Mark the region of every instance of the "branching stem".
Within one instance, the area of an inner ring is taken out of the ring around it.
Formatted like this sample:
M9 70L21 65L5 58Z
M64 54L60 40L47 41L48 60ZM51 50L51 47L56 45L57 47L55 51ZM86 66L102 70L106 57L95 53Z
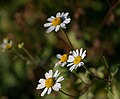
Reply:
M71 95L61 90L59 91L67 96L72 97L74 97L75 99L76 96Z
M65 33L63 29L61 29L62 32L65 36L67 40L68 41L71 48L73 51L73 46L66 32Z

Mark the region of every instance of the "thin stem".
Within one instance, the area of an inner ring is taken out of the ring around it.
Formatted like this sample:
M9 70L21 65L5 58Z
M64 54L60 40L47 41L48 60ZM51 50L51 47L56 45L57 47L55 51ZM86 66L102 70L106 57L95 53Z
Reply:
M103 56L103 59L105 63L106 68L108 69L108 66L105 56Z
M23 47L22 50L23 48L23 50L29 57L33 62L34 64L35 62L35 61L31 54Z
M111 81L106 79L101 78L95 75L88 69L84 66L83 66L92 76L98 79L102 80L106 82L110 82L111 84Z
M28 59L21 54L17 52L13 47L12 49L15 53L17 55L23 60L27 61Z
M107 62L105 56L103 56L103 59L105 63L105 66L109 74L109 81L112 76L109 70L109 67Z
M77 97L72 95L71 95L61 90L59 91L67 96L72 97Z
M73 72L76 76L77 77L83 82L84 82L77 74L73 69Z
M62 32L65 36L67 40L68 41L71 48L72 50L73 48L73 46L66 32L65 33L63 29L61 29Z

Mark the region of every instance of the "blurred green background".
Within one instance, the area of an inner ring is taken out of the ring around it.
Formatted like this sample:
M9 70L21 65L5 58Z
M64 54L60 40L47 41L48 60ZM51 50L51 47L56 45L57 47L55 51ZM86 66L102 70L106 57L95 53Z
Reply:
M102 57L103 55L106 57L109 67L110 71L115 75L113 80L112 87L113 94L105 89L107 84L102 81L95 79L93 83L87 86L85 85L81 85L75 75L70 73L67 68L63 68L57 67L62 72L61 75L64 75L65 80L63 81L62 88L64 90L69 94L78 95L78 99L120 99L120 71L119 67L120 59L120 10L119 1L115 0L0 0L0 41L2 44L2 39L8 36L12 37L14 43L14 47L16 48L18 52L22 54L28 58L28 56L21 50L17 48L17 44L21 42L25 43L25 47L37 61L37 65L32 64L30 61L25 61L21 59L11 50L3 52L0 52L0 99L41 99L40 94L41 90L37 91L36 88L38 81L41 77L44 77L44 73L48 70L54 67L54 65L57 61L56 56L57 53L63 54L69 51L70 49L69 45L64 41L64 35L59 31L58 33L54 33L46 34L46 28L43 27L43 24L47 22L47 18L51 16L51 15L55 16L57 12L68 12L71 19L71 23L67 27L65 31L67 32L70 39L75 49L76 48L80 48L82 47L87 50L87 56L85 62L86 66L95 72L106 76L106 72L104 67L105 64ZM59 92L54 92L50 95L45 95L44 99L61 99L74 99L69 97L68 97L63 94ZM88 74L86 78L86 73L83 67L80 67L77 72L87 82L92 79L93 82L93 77Z

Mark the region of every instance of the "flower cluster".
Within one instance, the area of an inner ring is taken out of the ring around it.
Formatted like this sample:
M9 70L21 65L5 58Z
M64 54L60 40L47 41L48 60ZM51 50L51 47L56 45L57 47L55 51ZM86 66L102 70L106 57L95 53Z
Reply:
M25 40L31 41L34 46L30 46L30 42L26 42L29 43L28 45L23 42L19 42L19 40L15 37L20 34L18 32L18 34L14 36L14 35L15 34L11 33L5 38L2 39L0 43L0 51L4 52L5 51L5 57L2 57L4 55L0 55L2 60L5 58L11 58L6 61L0 61L1 62L6 65L6 63L5 62L9 63L9 61L11 62L15 62L14 67L9 66L11 71L7 73L10 74L15 74L18 76L17 74L19 73L18 68L16 68L16 66L23 65L30 65L28 73L30 73L30 75L34 75L32 79L36 78L34 74L38 76L38 72L44 72L41 70L46 70L45 74L43 74L43 77L38 79L36 87L36 90L40 90L40 94L43 98L46 94L50 95L53 91L57 92L61 92L66 95L72 97L71 99L80 99L81 95L84 98L88 98L92 99L100 96L93 93L101 86L96 86L97 84L100 85L105 84L104 86L106 90L102 90L101 92L104 91L107 97L108 96L110 95L110 99L116 99L117 96L111 97L112 94L116 95L116 93L118 93L116 88L119 84L115 87L114 83L116 84L118 71L120 66L119 62L115 65L109 65L106 60L105 57L103 56L104 66L102 62L98 68L97 66L93 67L94 63L96 65L98 64L92 62L86 63L85 59L87 55L87 50L86 50L82 47L78 47L80 45L86 45L86 41L90 41L94 36L89 36L89 32L94 32L95 28L91 27L88 26L88 21L89 20L85 21L86 17L82 22L75 22L77 21L79 17L85 9L79 8L77 8L77 13L76 11L73 15L74 18L71 31L69 36L66 31L64 31L67 27L67 25L71 22L71 18L69 16L69 12L59 12L55 14L56 15L48 17L43 27L47 28L45 33L56 32L55 34L51 35L51 37L47 37L46 35L41 35L39 36L43 37L40 41L39 39L40 44L35 44L38 43L37 41L33 42L34 40L38 40L38 34L32 35L30 35L32 39L33 40L28 40L29 38ZM23 31L25 34L28 30L31 33L35 33L40 31L35 30L39 28L34 28L30 29L31 26L37 25L35 20L38 20L38 16L37 18L35 14L35 18L30 16L30 18L28 19L34 19L29 23L31 24L27 24L29 20L27 20L26 19L26 12L29 12L25 9L28 7L29 9L29 5L24 9L24 13L21 13L21 10L17 12L18 19L17 17L15 17L15 20L18 25ZM103 54L104 56L104 50L105 50L106 53L106 49L103 48L103 52L98 50L101 45L101 39L95 36L94 40L93 41L93 46L89 48L88 55L90 55L88 61L92 60L93 56L98 59L98 57L102 55ZM117 10L114 9L115 12L120 10L117 7L120 2L116 0L116 5L114 1L115 6L111 5L112 11L110 8L110 10L114 16L113 10L116 6ZM86 26L87 30L84 30L84 28L82 33L80 33L79 30L79 23ZM101 23L105 23L106 24L101 24L102 28L99 29L98 33L102 32L100 30L105 31L104 29L107 24L106 23L104 19L103 19ZM69 91L69 92L74 95L71 95L61 90L66 89L66 91L71 88L75 88ZM58 52L56 56L52 56L58 48L61 48L57 51L67 51L65 52ZM25 68L20 68L20 72L23 69L28 69L24 66L21 66ZM94 51L95 51L99 52L97 57L96 56ZM98 78L101 82L94 83ZM33 10L32 13L35 11L30 5L30 10ZM20 62L22 61L15 58L21 58L24 62ZM66 85L67 88L63 88L62 83L64 83L64 87ZM114 48L110 47L114 53L115 52ZM6 78L0 81L6 82ZM83 34L83 31L87 31L88 33ZM36 51L39 47L41 51ZM18 22L19 17L20 14L20 22ZM0 78L3 78L7 76L3 74L4 76ZM4 97L5 96L0 96L1 98L3 99ZM48 42L50 39L51 43L49 44ZM14 75L13 77L9 76L14 80ZM66 84L62 81L64 81L68 82ZM6 98L10 95L6 95L5 98ZM19 29L11 29L14 30L19 30ZM54 37L52 40L49 38ZM49 46L52 44L54 47ZM87 63L89 65L91 66L86 66ZM18 24L22 22L24 23L22 24ZM77 38L81 38L81 39L78 40ZM77 47L78 48L74 48L76 45ZM64 74L67 78L65 79ZM119 94L117 98L118 99L119 99ZM74 34L73 35L74 32L78 32ZM81 40L83 37L85 39ZM32 49L30 52L28 50ZM13 52L9 54L8 52ZM13 55L16 54L14 58ZM75 76L78 78L73 78ZM36 66L37 67L32 67L32 66ZM105 15L105 19L107 18ZM27 37L27 33L25 36ZM12 56L8 57L8 55ZM89 14L88 12L86 15ZM106 40L102 40L105 41L106 43ZM109 45L109 42L108 44L105 45ZM112 2L109 3L112 4ZM56 33L59 32L59 34ZM57 37L54 36L57 35ZM62 75L63 72L64 75ZM25 28L28 27L27 29ZM69 38L70 35L70 40ZM97 39L97 44L96 42ZM15 41L17 42L12 42ZM56 41L58 42L53 42ZM59 44L61 45L56 45ZM61 49L64 48L66 49ZM98 60L97 61L99 64ZM47 69L50 68L49 70ZM81 71L79 70L82 69ZM62 72L59 71L61 70ZM15 82L17 81L16 79Z
M64 79L64 77L62 76L59 77L60 73L56 68L58 66L70 68L68 70L72 73L74 73L80 80L84 85L88 85L86 86L85 87L85 91L88 86L89 84L92 85L90 81L85 79L85 80L82 78L87 78L88 74L91 74L92 76L93 77L102 80L107 83L110 88L108 88L111 92L112 86L111 87L113 76L117 73L117 69L116 68L115 73L111 73L110 71L107 63L105 57L103 57L106 67L106 68L108 72L107 77L106 76L105 78L103 73L102 77L98 76L99 72L101 73L100 71L96 72L96 68L94 71L90 72L92 71L85 66L84 65L84 59L86 56L86 50L83 50L83 48L75 49L74 49L70 40L67 34L63 29L65 29L67 24L70 23L71 19L68 15L70 14L67 11L66 13L62 12L63 13L58 12L55 17L53 16L47 19L48 23L45 23L43 26L48 28L46 32L49 33L53 31L58 32L60 29L63 33L66 39L65 40L66 43L70 43L69 44L72 50L69 51L69 52L62 54L57 54L56 56L59 60L57 61L53 67L55 69L49 71L45 73L45 78L40 78L38 82L37 88L36 88L37 90L42 89L43 89L42 93L41 94L42 98L45 94L49 94L48 95L53 91L59 91L68 96L74 97L76 96L69 95L62 91L62 86L61 81L65 80ZM28 50L26 50L24 46L24 42L19 43L17 47L14 48L13 44L13 40L8 37L4 38L2 43L0 44L0 48L4 51L11 49L13 51L22 59L28 62L25 63L27 63L37 65L39 65L40 61L36 61L34 57L30 54ZM75 70L79 68L79 67L83 66L86 71L88 71L84 74L77 75L76 71ZM20 50L24 51L24 52L28 57L27 59L25 56L15 50L18 48ZM83 92L81 91L80 96ZM79 88L82 89L82 88L83 87ZM89 87L88 89L90 89ZM74 99L76 99L75 97Z
M75 52L74 50L69 52L71 53L69 55L65 54L62 55L58 54L57 53L57 58L60 59L55 65L55 66L60 65L62 67L64 67L67 63L67 67L71 67L69 69L72 73L73 69L77 69L79 67L84 65L83 59L85 58L86 54L86 49L84 52L82 47L79 51L77 48Z
M81 50L77 49L69 52L69 54L62 54L64 55L58 54L56 55L59 60L55 65L55 67L59 65L62 67L66 66L70 68L68 69L72 72L75 69L84 65L83 59L84 59L86 55L86 51L87 50L83 51L83 48L79 49ZM60 82L64 80L63 76L62 76L58 78L58 77L60 73L59 73L57 69L55 72L55 73L54 75L52 70L48 70L50 71L45 73L45 77L46 79L41 78L39 81L40 84L38 84L36 89L42 89L44 88L43 92L41 94L42 98L46 93L49 94L50 94L52 90L56 91L60 91L58 90L62 87L61 86ZM53 31L54 29L56 33L61 28L65 29L66 28L66 24L68 24L71 20L72 19L68 18L68 14L70 13L66 12L68 13L62 13L58 12L56 15L56 17L52 16L46 20L50 21L49 22L44 24L44 27L50 27L47 29L47 33L49 33Z

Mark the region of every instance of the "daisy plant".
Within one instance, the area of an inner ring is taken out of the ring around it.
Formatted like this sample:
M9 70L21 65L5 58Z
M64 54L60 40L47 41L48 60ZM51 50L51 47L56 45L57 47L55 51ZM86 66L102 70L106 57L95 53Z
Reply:
M46 93L49 94L53 91L51 90L58 91L59 91L61 87L61 86L60 82L64 80L63 76L62 76L58 78L58 77L60 74L57 69L53 75L53 71L51 70L48 71L50 72L46 72L45 75L45 79L41 78L39 81L40 84L38 84L36 89L43 89L44 88L43 92L41 94L42 98Z
M10 38L4 38L2 44L0 44L0 46L2 49L2 51L8 50L12 48L13 42Z
M47 29L47 33L49 33L53 31L54 29L55 31L56 32L61 28L65 29L66 28L66 24L70 23L71 19L69 17L68 19L68 14L70 13L66 12L67 13L61 12L63 13L58 12L56 15L56 17L52 16L46 20L50 21L49 22L44 24L44 27L50 27Z
M64 67L67 63L68 55L67 54L63 54L63 55L58 54L56 55L59 60L55 65L56 68L57 65L61 65L59 66Z
M47 32L48 33L52 32L54 29L56 33L58 30L62 30L61 31L65 37L67 39L63 39L68 41L65 42L68 43L71 49L72 50L68 53L70 54L62 54L64 55L58 54L56 55L59 60L55 65L56 68L57 65L61 65L59 66L64 67L65 65L70 68L68 69L77 76L81 81L83 83L87 85L88 85L74 70L78 68L79 67L83 66L86 70L89 73L94 77L100 79L100 80L104 80L105 82L109 82L111 85L111 81L112 80L108 79L101 78L97 76L93 73L85 66L84 65L83 59L86 57L86 50L83 50L83 48L74 50L74 46L72 45L71 40L70 40L68 35L67 34L63 29L67 28L66 27L66 24L70 23L71 19L68 16L69 13L68 12L64 13L64 12L62 13L58 12L55 17L53 16L51 16L51 17L47 19L48 23L46 23L45 22L44 27L48 27ZM45 75L45 79L41 78L39 81L39 84L38 84L36 89L42 89L44 88L43 92L41 94L42 98L46 93L49 94L53 91L51 90L58 91L59 91L68 96L73 97L75 98L73 99L76 99L77 96L73 96L66 93L61 90L61 86L60 82L64 80L63 76L62 76L58 78L59 74L60 74L57 69L53 75L53 70L49 70L49 72L46 72ZM106 61L105 62L106 64ZM108 66L107 67L108 69Z
M73 70L78 68L79 67L84 65L83 59L85 58L86 54L86 49L84 52L83 49L82 47L79 51L77 48L75 52L74 50L69 52L71 52L71 53L68 57L67 63L68 61L67 67L71 67L69 69L72 73Z

